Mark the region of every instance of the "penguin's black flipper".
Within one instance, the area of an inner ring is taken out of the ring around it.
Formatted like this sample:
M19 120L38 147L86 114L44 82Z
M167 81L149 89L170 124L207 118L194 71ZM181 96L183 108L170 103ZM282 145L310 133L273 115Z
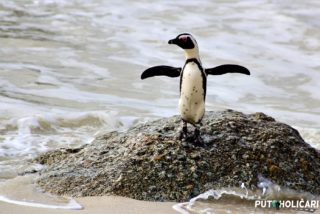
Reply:
M142 73L141 75L141 79L144 79L155 76L162 76L175 77L179 77L181 72L181 68L179 67L174 67L162 65L158 66L156 66L149 68Z
M205 69L205 71L207 74L208 75L220 75L228 73L240 73L248 75L250 75L250 71L246 68L242 66L238 65L230 64L225 64L213 68Z

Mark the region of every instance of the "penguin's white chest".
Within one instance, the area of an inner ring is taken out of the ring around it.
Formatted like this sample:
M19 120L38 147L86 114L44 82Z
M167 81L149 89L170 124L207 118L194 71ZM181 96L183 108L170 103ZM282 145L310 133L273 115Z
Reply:
M179 103L179 108L182 119L190 123L194 124L199 123L203 116L205 111L204 90L204 85L203 76L201 71L196 63L192 62L187 64L184 68L183 73L181 85L181 91Z

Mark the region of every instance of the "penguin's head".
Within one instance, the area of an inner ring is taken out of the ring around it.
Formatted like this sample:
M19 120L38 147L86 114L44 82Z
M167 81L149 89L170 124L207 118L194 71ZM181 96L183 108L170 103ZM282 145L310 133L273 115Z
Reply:
M196 41L192 35L187 33L183 33L181 34L180 34L175 38L168 41L168 44L173 44L177 45L183 49L187 50L194 49L198 49L198 46Z

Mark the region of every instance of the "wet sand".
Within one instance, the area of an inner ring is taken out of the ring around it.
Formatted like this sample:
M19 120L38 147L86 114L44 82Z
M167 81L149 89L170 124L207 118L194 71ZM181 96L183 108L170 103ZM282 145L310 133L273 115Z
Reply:
M44 208L38 208L19 205L12 204L3 202L0 202L0 213L3 214L61 214L126 214L150 214L148 213L157 214L175 214L179 213L175 211L171 207L176 203L168 202L152 202L140 201L121 197L107 196L101 197L89 197L79 198L75 200L85 208L81 210L52 209Z

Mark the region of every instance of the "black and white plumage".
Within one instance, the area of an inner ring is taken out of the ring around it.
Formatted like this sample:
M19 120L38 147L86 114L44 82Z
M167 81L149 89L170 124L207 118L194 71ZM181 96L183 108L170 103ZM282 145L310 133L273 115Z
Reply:
M187 137L187 123L191 124L195 127L195 131L193 137L198 142L200 138L200 131L196 124L200 124L205 112L205 103L206 93L207 75L220 75L228 73L240 73L250 75L249 69L239 65L229 64L221 65L216 67L203 69L199 54L199 49L196 41L191 34L183 33L168 42L170 44L174 44L184 49L186 60L183 68L179 67L174 67L162 65L149 68L142 73L141 79L143 79L155 76L159 76L180 77L180 91L179 108L183 123L183 126L180 138Z

